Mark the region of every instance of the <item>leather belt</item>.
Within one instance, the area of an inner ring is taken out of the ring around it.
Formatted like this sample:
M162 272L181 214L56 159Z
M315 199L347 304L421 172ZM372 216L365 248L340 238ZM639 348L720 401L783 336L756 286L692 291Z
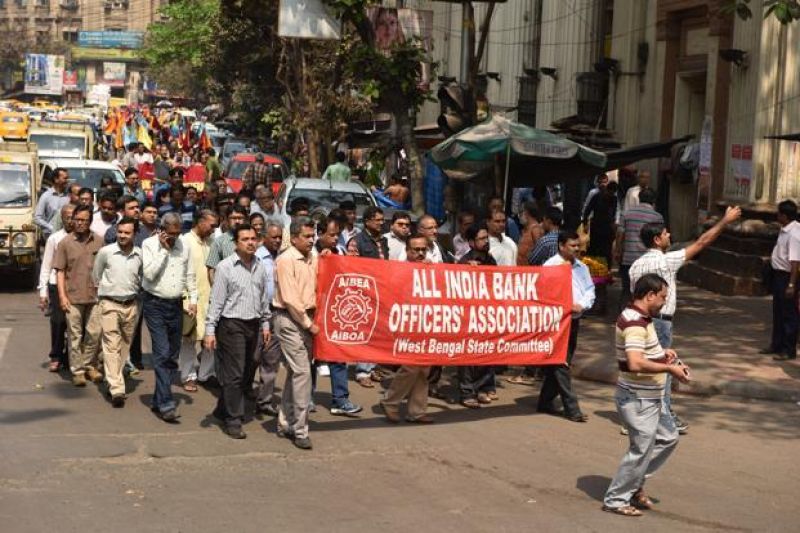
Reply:
M133 303L136 303L137 299L138 298L134 297L124 300L123 300L118 299L110 297L102 296L98 299L111 301L121 305L129 305Z
M652 317L658 319L671 322L673 319L673 315L665 314L659 314Z

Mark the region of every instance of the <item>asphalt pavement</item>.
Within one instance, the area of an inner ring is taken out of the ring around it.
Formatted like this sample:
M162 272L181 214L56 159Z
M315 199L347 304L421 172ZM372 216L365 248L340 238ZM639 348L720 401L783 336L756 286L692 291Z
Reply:
M130 400L124 409L113 409L94 386L76 390L67 379L45 371L49 338L46 321L36 307L33 293L0 293L0 521L3 532L80 531L343 531L427 532L608 531L796 531L800 507L796 493L800 471L796 457L800 426L800 407L794 402L772 402L731 397L679 395L678 403L691 428L662 472L648 483L649 492L661 500L658 509L640 518L623 518L600 511L600 500L626 448L627 439L619 434L610 385L581 381L575 384L590 422L579 424L534 412L538 386L506 385L499 390L500 401L476 412L436 399L429 409L436 421L432 426L388 425L377 410L378 393L351 382L351 397L366 408L359 418L332 417L324 408L329 398L329 380L319 379L318 409L311 422L312 451L301 451L276 436L274 418L254 418L245 425L249 438L239 442L226 437L208 416L216 401L209 390L191 394L176 389L182 423L170 426L154 417L146 407L153 389L153 373L147 369L129 383Z

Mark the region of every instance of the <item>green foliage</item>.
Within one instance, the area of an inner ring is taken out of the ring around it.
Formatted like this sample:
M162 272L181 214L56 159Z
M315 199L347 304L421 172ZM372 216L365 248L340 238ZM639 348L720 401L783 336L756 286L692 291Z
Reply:
M385 55L371 46L362 44L353 47L346 66L349 75L364 82L364 93L375 101L382 99L403 99L410 108L418 109L426 100L430 89L419 84L422 63L431 61L417 41L408 41L393 47L391 55Z
M220 7L219 0L174 0L160 7L159 12L165 20L152 24L148 29L145 40L145 45L142 51L146 62L155 67L165 67L169 65L183 63L197 69L203 68L205 57L213 44L214 36L213 26L219 14Z
M782 24L788 24L800 19L800 0L764 0L764 19L773 16ZM724 13L735 13L741 20L747 20L753 17L753 13L750 6L751 0L730 0L730 2L723 10Z

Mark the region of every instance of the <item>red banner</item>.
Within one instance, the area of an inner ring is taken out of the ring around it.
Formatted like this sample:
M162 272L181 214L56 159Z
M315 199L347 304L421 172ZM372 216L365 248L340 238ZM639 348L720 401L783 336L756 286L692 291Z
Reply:
M547 267L478 267L466 265L424 264L332 255L319 258L316 323L321 329L314 342L314 355L319 360L338 362L368 362L411 365L532 365L563 364L566 358L572 301L571 271L568 265Z

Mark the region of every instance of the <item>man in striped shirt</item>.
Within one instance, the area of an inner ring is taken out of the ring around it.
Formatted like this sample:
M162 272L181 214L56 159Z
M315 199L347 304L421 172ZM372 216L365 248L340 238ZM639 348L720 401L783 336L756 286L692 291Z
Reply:
M631 265L648 250L642 242L640 235L641 228L648 223L664 223L663 217L653 208L656 198L655 191L649 188L643 188L638 192L637 204L624 211L620 217L616 246L617 259L622 286L619 305L621 310L630 301L630 280L629 273Z
M626 516L641 516L640 509L651 509L654 503L643 491L644 481L664 464L676 446L679 436L673 419L664 400L668 374L683 382L689 381L689 368L681 363L673 350L661 348L652 319L659 314L668 297L668 285L665 279L655 274L645 274L635 284L632 304L623 311L616 322L616 348L619 373L615 395L616 409L629 436L629 447L604 497L603 510Z
M233 439L245 439L246 435L242 428L245 406L245 393L250 390L255 367L255 352L259 334L264 345L268 344L270 339L270 312L268 294L265 286L267 279L263 264L255 256L258 240L255 232L249 224L243 223L233 231L236 252L217 264L206 323L204 343L206 349L210 351L216 350L215 357L217 376L222 389L213 415L224 423L224 431Z

